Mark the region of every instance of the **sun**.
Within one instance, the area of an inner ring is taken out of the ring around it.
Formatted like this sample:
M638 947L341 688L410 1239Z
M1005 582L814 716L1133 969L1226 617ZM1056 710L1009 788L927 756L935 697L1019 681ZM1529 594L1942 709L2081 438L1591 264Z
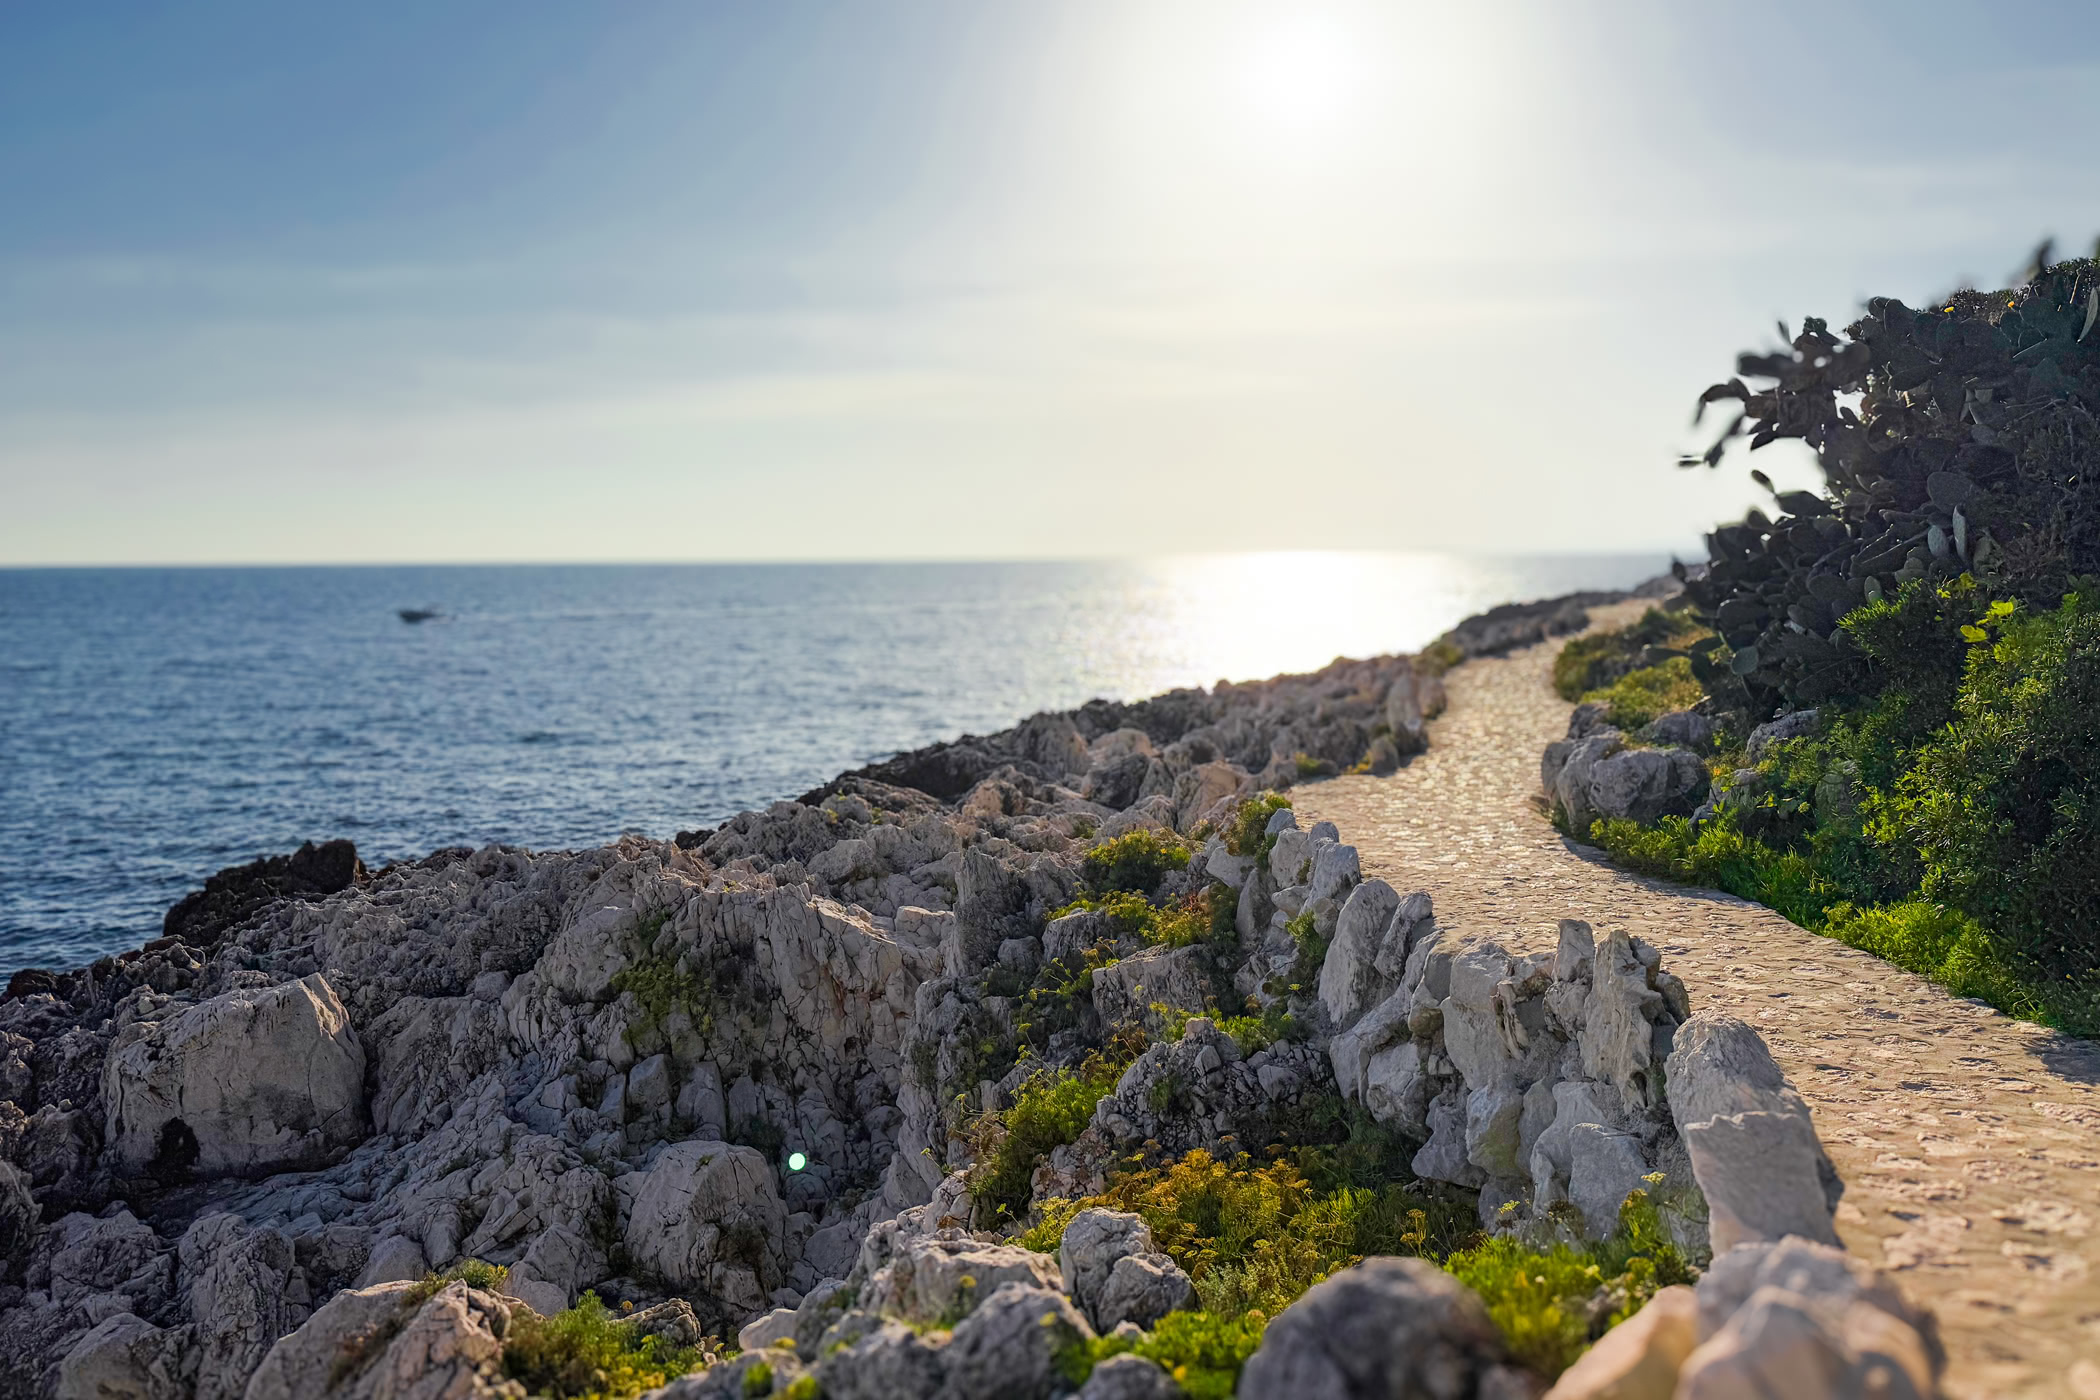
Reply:
M1293 129L1316 130L1337 125L1347 116L1362 86L1362 54L1346 28L1322 16L1307 14L1292 17L1258 30L1252 37L1247 58L1245 86L1249 101L1264 123Z

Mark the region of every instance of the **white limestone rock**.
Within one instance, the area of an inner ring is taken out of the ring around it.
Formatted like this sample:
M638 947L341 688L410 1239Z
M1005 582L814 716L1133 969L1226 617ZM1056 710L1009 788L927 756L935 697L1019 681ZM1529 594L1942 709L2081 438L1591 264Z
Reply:
M1236 1394L1240 1400L1372 1400L1376 1397L1426 1395L1458 1397L1504 1393L1487 1388L1507 1382L1502 1339L1478 1297L1448 1274L1418 1258L1375 1257L1351 1266L1312 1288L1270 1322L1258 1351L1246 1362Z
M156 1160L188 1159L197 1173L208 1176L249 1175L318 1165L365 1138L364 1053L344 1008L327 979L317 973L272 987L236 989L155 1021L134 1022L119 1033L103 1071L107 1150L120 1173L140 1173Z
M1710 1234L1715 1254L1726 1253L1735 1243L1795 1236L1835 1244L1834 1213L1844 1187L1815 1133L1810 1113L1752 1027L1737 1018L1702 1013L1678 1028L1665 1070L1672 1117L1710 1211Z
M1153 1007L1164 1007L1166 1012L1203 1013L1211 994L1204 949L1193 946L1176 948L1152 947L1092 971L1091 982L1094 1007L1106 1025L1141 1024L1155 1033L1166 1024L1164 1014Z
M1057 1358L1062 1350L1093 1338L1093 1330L1058 1289L1013 1281L999 1287L955 1327L944 1355L947 1391L950 1400L1048 1400L1063 1384Z
M755 1149L713 1140L679 1143L663 1151L646 1173L635 1173L615 1184L630 1201L623 1237L630 1257L638 1265L677 1287L706 1289L733 1311L749 1314L760 1310L784 1276L786 1211L778 1195L773 1169Z
M1051 1288L1060 1287L1059 1267L1046 1255L1017 1246L983 1243L959 1229L943 1229L932 1235L901 1239L889 1263L869 1280L864 1306L914 1322L951 1325L980 1305L1001 1286L1010 1283Z

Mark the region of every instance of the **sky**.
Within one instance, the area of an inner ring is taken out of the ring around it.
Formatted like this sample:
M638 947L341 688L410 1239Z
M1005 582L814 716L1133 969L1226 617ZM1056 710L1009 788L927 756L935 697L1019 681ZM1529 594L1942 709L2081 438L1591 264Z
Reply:
M1869 294L1923 301L1962 283L2004 285L2045 234L2082 253L2100 229L2100 7L2026 4L1369 3L1110 0L551 4L102 3L0 5L0 564L1085 557L1260 549L1696 552L1701 530L1758 499L1739 458L1718 473L1677 471L1698 392L1806 314L1846 322ZM1814 474L1772 449L1759 460L1784 485Z

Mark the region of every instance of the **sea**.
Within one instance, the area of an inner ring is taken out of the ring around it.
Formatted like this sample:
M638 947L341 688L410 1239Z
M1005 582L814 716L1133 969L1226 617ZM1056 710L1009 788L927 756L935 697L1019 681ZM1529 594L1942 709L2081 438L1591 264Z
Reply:
M664 837L805 792L843 771L937 740L1001 729L1036 711L1315 668L1337 657L1416 650L1461 618L1497 603L1639 582L1668 566L1664 554L1466 558L1418 553L1299 553L1022 563L54 569L0 570L0 979L25 966L73 967L157 936L165 908L217 869L314 840L350 837L369 866L455 845L592 846L632 831Z

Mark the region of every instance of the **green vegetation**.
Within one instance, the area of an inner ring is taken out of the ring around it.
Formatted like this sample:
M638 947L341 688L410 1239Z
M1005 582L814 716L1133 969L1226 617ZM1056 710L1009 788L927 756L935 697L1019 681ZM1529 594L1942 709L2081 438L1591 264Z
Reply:
M1223 1316L1211 1312L1179 1311L1160 1319L1151 1331L1135 1339L1110 1336L1076 1344L1058 1356L1058 1365L1067 1380L1076 1385L1082 1385L1094 1366L1114 1355L1130 1352L1156 1362L1170 1373L1192 1400L1230 1400L1243 1365L1259 1346L1267 1322L1263 1315Z
M1665 1236L1644 1192L1635 1192L1622 1208L1620 1230L1607 1242L1537 1246L1512 1237L1481 1238L1469 1203L1389 1177L1405 1147L1370 1127L1341 1146L1298 1150L1260 1166L1243 1154L1229 1163L1198 1150L1167 1166L1124 1173L1099 1198L1047 1202L1040 1222L1016 1240L1027 1247L1053 1253L1071 1216L1092 1205L1132 1211L1145 1219L1159 1245L1192 1275L1201 1307L1163 1320L1149 1337L1131 1346L1103 1342L1073 1356L1075 1384L1097 1360L1128 1348L1159 1361L1193 1394L1227 1395L1267 1321L1323 1279L1369 1255L1415 1255L1436 1261L1480 1294L1518 1359L1549 1379L1558 1375L1605 1329L1641 1307L1660 1286L1689 1281L1693 1273Z
M643 1335L635 1325L615 1317L595 1294L586 1294L575 1306L547 1318L525 1311L515 1314L504 1340L503 1363L506 1376L521 1383L531 1395L556 1400L625 1400L699 1368L708 1359L702 1349L676 1346L658 1335Z
M1315 757L1299 750L1292 755L1292 761L1297 779L1304 780L1333 776L1339 771L1337 765L1329 760Z
M1505 1336L1513 1358L1548 1379L1556 1378L1604 1331L1639 1309L1660 1287L1692 1281L1692 1272L1664 1234L1645 1192L1635 1191L1620 1208L1620 1229L1610 1240L1576 1246L1558 1242L1541 1249L1502 1235L1449 1255L1443 1266L1482 1297L1490 1317Z
M1055 918L1082 911L1100 912L1112 918L1119 934L1134 937L1149 946L1181 947L1204 942L1236 940L1233 919L1235 902L1226 887L1214 884L1205 890L1192 893L1161 905L1138 893L1115 891L1099 896L1081 896L1050 915Z
M1099 1205L1134 1212L1146 1220L1158 1245L1190 1273L1205 1311L1238 1317L1254 1309L1271 1316L1315 1283L1367 1254L1436 1254L1471 1236L1474 1228L1469 1208L1388 1180L1375 1185L1354 1185L1338 1170L1333 1152L1304 1154L1258 1165L1245 1153L1226 1163L1199 1149L1166 1166L1124 1173L1100 1196L1077 1202L1046 1202L1042 1223L1018 1238L1026 1246L1053 1252L1065 1222L1080 1209ZM1307 1166L1328 1180L1317 1183Z
M1116 891L1150 896L1169 872L1187 868L1192 852L1178 840L1147 829L1137 829L1095 845L1082 859L1081 874L1089 891L1099 897Z
M1114 1087L1124 1065L1096 1053L1077 1073L1067 1070L1041 1071L1020 1086L1009 1109L982 1120L977 1164L969 1180L973 1198L992 1207L1002 1217L1015 1218L1028 1211L1033 1170L1041 1158L1058 1147L1073 1142L1086 1127L1100 1098Z
M451 1282L462 1282L473 1288L488 1292L500 1292L507 1281L508 1267L488 1263L479 1259L465 1259L439 1273L428 1273L404 1292L402 1300L408 1307L418 1307Z
M1553 675L1555 688L1562 698L1571 701L1603 698L1596 693L1606 691L1634 672L1654 669L1667 660L1688 656L1683 649L1709 631L1686 613L1650 608L1636 623L1617 631L1595 633L1570 639L1555 660Z
M1292 804L1285 794L1269 792L1240 803L1233 820L1223 836L1228 854L1238 857L1266 860L1275 843L1275 838L1264 834L1266 825L1276 811L1289 809Z
M1881 297L1840 334L1811 317L1781 350L1740 356L1736 378L1709 388L1701 405L1733 399L1741 410L1707 451L1683 464L1719 466L1730 440L1798 440L1816 457L1824 490L1779 492L1757 471L1775 506L1713 531L1703 573L1682 572L1689 612L1716 633L1685 648L1719 729L1740 738L1773 713L1818 708L1820 731L1767 755L1726 792L1742 845L1725 860L1687 832L1609 834L1627 860L1680 867L1757 898L1766 885L1789 897L1788 914L1997 1005L2083 1035L2100 1034L2100 663L2100 487L2091 423L2100 412L2100 300L2094 259L2051 263L2045 245L2021 285L2005 292L1960 291L1921 310Z
M1608 723L1629 732L1637 730L1665 714L1686 709L1704 699L1706 692L1694 675L1689 657L1678 656L1625 674L1609 686L1589 692L1582 699L1605 703Z
M1297 955L1292 968L1288 990L1310 992L1316 987L1330 939L1318 932L1314 914L1308 910L1287 921L1285 926L1297 947Z
M743 1374L741 1387L743 1395L748 1400L769 1395L772 1389L773 1373L769 1363L761 1361L747 1368Z
M1758 763L1727 776L1716 817L1698 826L1671 817L1646 830L1623 821L1597 822L1590 837L1623 864L1648 874L1727 890L2000 1009L2083 1035L2100 1034L2100 614L2099 593L2073 593L2052 609L2032 613L1964 576L1938 584L1916 581L1846 614L1839 631L1862 659L1865 693L1827 699L1819 733L1770 745Z

